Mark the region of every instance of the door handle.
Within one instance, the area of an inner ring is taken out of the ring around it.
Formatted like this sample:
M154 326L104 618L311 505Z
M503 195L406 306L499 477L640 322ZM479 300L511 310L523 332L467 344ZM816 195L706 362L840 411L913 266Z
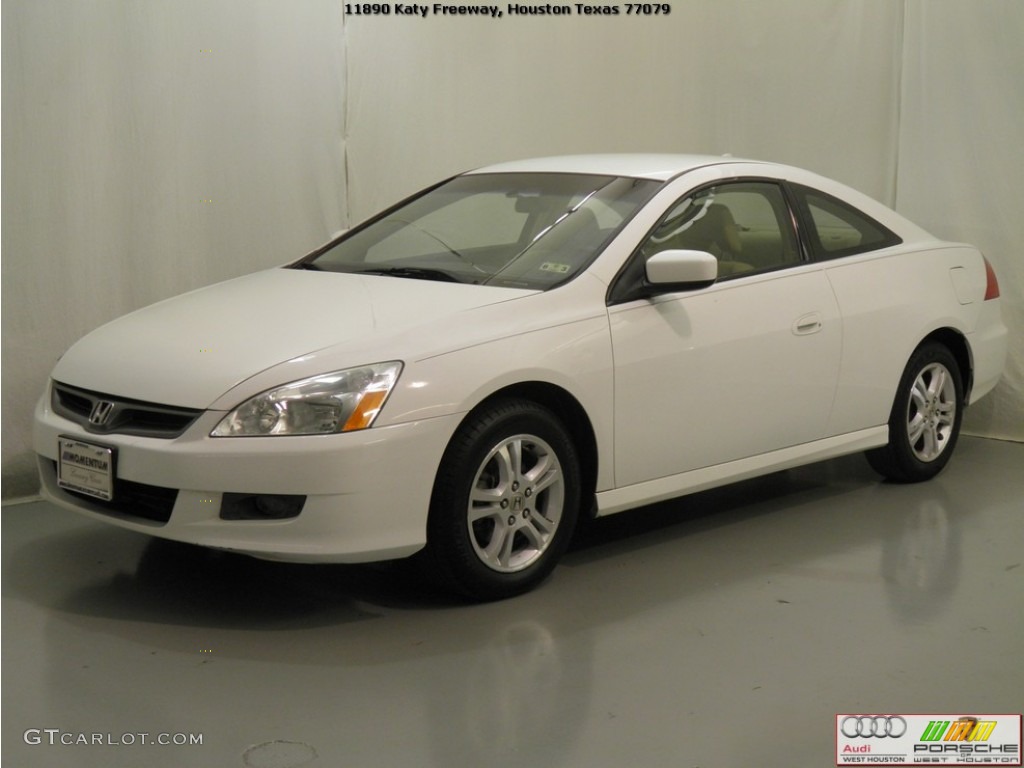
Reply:
M822 318L820 312L813 312L800 317L795 321L792 327L792 332L796 335L807 335L815 333L821 330L822 326Z

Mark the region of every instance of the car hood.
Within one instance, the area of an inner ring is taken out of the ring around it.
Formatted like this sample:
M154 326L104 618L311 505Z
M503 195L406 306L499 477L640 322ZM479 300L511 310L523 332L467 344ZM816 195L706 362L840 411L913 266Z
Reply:
M526 290L400 278L285 269L276 269L252 274L175 297L128 314L97 329L72 346L58 362L51 376L59 382L105 394L180 407L207 408L234 386L268 368L331 346L384 338L443 317L536 293ZM363 364L377 360L354 360L349 364Z

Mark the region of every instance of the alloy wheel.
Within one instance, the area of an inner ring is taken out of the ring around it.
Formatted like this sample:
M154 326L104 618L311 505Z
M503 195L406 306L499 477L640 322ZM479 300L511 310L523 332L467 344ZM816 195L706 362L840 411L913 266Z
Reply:
M470 493L467 514L467 523L473 548L482 563L492 570L505 573L515 572L527 568L543 555L553 540L561 520L565 501L565 480L559 459L549 444L539 437L526 434L518 434L504 439L490 451L476 472Z

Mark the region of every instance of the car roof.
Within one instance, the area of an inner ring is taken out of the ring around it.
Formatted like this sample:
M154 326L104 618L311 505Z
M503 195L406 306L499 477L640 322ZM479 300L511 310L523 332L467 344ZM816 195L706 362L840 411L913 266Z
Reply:
M788 180L811 187L838 197L893 230L905 240L936 241L935 237L890 208L862 193L841 183L807 170L783 164L722 155L690 154L580 154L574 155L545 157L500 163L472 170L468 174L499 173L563 173L590 174L648 179L665 182L698 168L739 164L747 166L743 173L749 172L749 166L758 166L761 170L755 175Z
M755 161L724 156L685 154L593 154L589 155L573 155L537 158L501 163L476 169L469 172L473 174L488 173L582 173L631 177L665 181L699 167L732 163L751 163Z

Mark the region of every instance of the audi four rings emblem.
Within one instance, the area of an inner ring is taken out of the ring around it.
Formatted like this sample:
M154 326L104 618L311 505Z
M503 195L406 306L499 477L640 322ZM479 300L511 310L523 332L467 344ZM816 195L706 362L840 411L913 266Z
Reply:
M860 737L865 738L900 738L907 732L907 724L904 718L900 716L881 716L875 715L865 716L848 716L843 719L840 728L841 733L848 738Z

